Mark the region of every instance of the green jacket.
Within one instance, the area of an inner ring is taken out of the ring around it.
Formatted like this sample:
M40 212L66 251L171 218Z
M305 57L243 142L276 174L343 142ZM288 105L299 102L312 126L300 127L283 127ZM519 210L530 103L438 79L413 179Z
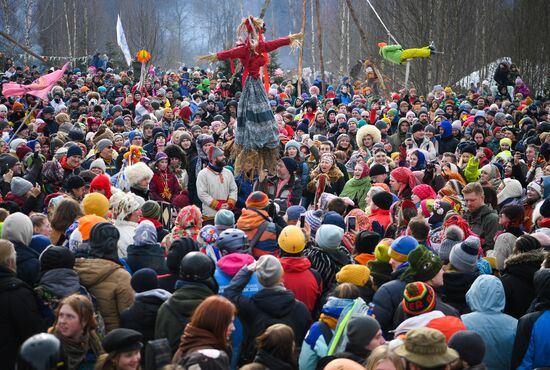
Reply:
M469 224L471 230L483 239L483 245L482 243L483 250L493 249L494 245L494 238L497 231L501 230L501 226L499 224L499 218L497 212L487 205L483 205L474 212L467 212L464 216L465 219Z
M400 60L401 53L403 50L401 46L399 45L387 45L387 46L380 48L379 53L383 58L395 64L401 64L401 58Z
M479 168L479 161L475 158L477 157L471 157L469 160L467 165L464 170L464 174L465 180L469 183L477 181L479 178L481 171Z
M170 344L173 354L177 349L186 324L189 322L194 311L197 306L208 297L216 293L203 284L197 283L190 283L179 288L173 293L172 297L162 304L158 311L155 328L155 339L167 338Z

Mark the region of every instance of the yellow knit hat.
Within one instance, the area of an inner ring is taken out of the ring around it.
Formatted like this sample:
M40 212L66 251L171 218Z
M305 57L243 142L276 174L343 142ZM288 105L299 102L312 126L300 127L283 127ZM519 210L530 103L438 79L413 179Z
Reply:
M351 283L358 286L363 286L369 281L370 277L370 270L367 266L363 265L354 264L350 264L342 267L336 275L336 279L338 283Z
M109 210L109 201L104 195L100 193L95 192L86 195L83 200L82 203L83 210L85 215L93 214L100 217L106 217Z

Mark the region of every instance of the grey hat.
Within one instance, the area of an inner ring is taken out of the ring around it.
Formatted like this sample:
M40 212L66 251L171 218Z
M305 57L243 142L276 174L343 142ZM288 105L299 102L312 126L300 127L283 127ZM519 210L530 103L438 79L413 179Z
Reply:
M464 272L473 272L477 270L478 250L480 246L480 239L474 236L470 236L461 243L454 246L451 251L449 258L451 265L459 271Z
M225 230L229 228L234 228L235 224L235 217L232 211L222 209L217 212L214 219L214 224L217 230L221 231Z
M355 316L350 319L348 324L347 329L348 344L356 348L367 346L377 334L381 329L380 325L376 320L369 316Z
M344 230L340 227L335 225L330 224L326 224L320 226L316 233L315 241L319 247L324 250L333 250L337 249L340 245L344 234Z
M383 120L379 120L375 123L375 127L379 129L380 130L388 128L388 124L384 121Z
M21 177L13 177L12 181L11 182L11 193L18 197L22 197L29 191L33 188L33 187L32 183Z
M91 162L89 169L97 168L101 169L105 174L106 171L106 166L104 161L100 158L98 158Z
M97 151L99 152L104 151L102 150L108 147L113 145L113 142L109 139L101 139L96 145Z
M256 273L258 280L262 286L267 287L271 287L279 283L283 274L283 269L281 264L279 260L275 257L271 255L263 255L257 260L256 265Z

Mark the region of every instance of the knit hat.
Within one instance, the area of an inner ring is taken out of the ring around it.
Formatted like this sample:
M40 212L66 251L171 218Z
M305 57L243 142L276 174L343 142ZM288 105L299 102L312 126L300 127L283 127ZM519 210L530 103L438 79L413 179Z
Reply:
M303 119L298 125L296 129L296 131L302 131L306 134L308 133L309 129L309 120L307 119Z
M327 251L331 250L335 250L339 247L343 237L344 233L344 229L334 225L321 225L316 233L315 239L316 243L320 249Z
M448 343L448 346L458 352L460 359L466 362L470 368L482 363L486 350L486 346L484 340L477 332L470 330L464 330L456 333L451 337Z
M455 350L447 348L445 337L440 331L434 329L421 327L423 328L414 329L408 332L403 344L394 349L394 352L408 361L417 365L428 368L433 368L449 364L459 358L458 354Z
M296 160L290 157L283 157L279 160L281 160L289 173L291 174L295 173L298 168L297 165Z
M41 253L49 246L52 244L50 239L47 236L39 234L34 234L29 245L30 248L35 250L36 252Z
M72 145L67 149L67 153L66 155L67 157L76 156L82 157L83 156L83 152L79 145Z
M134 194L130 193L118 192L113 195L109 200L114 220L123 220L129 215L141 208L141 207Z
M222 209L222 210L217 211L217 212L214 219L214 224L216 228L220 231L230 228L233 228L235 225L235 217L232 211Z
M89 215L92 214L96 215L100 217L105 217L109 210L109 201L106 196L100 193L95 192L86 195L83 200L82 203L83 210L85 215Z
M177 275L179 274L180 264L184 256L191 252L199 251L199 244L190 237L185 237L174 240L170 246L166 259L166 264L168 269L172 274Z
M499 145L507 145L511 147L512 146L512 142L511 139L507 138L503 138L499 141Z
M322 225L334 225L339 227L345 230L346 229L346 225L344 219L341 215L334 211L328 211L324 216L322 221Z
M536 192L539 196L540 197L542 198L543 194L541 185L534 181L531 181L527 186L528 190L529 188Z
M368 253L373 254L377 245L380 241L380 235L375 232L363 230L356 235L355 242L355 252L359 254L364 253Z
M107 222L102 222L93 226L90 233L90 244L89 257L107 259L114 261L118 261L119 258L117 250L117 244L120 237L119 230L113 225Z
M98 141L96 145L97 151L99 153L109 146L113 146L113 142L109 139L102 139Z
M421 281L425 282L435 277L440 271L443 265L441 259L423 245L420 245L410 252L408 259L409 265L403 273L400 280L407 281Z
M519 181L514 179L507 178L503 180L504 187L497 195L497 202L499 205L509 199L514 198L518 198L522 196L523 192L523 187Z
M452 316L445 316L433 319L425 326L430 328L440 331L445 337L446 342L448 342L452 336L456 333L460 331L466 330L466 327L462 321L458 317Z
M219 148L215 146L211 146L208 152L208 160L213 163L216 159L217 157L222 156L224 155L223 151Z
M79 219L78 224L78 229L81 234L83 241L88 241L90 238L90 233L92 228L97 224L103 222L108 222L105 218L98 216L94 214L90 214L84 216Z
M383 210L389 210L393 202L393 197L391 193L383 192L377 192L372 198L372 202L378 207Z
M257 260L256 265L256 275L261 285L267 288L275 285L280 283L283 273L283 269L281 264L279 260L275 257L271 255L263 255Z
M158 289L159 285L157 275L154 269L148 268L142 268L137 271L132 275L131 280L131 286L133 290L137 293L141 293L147 291Z
M286 212L287 220L291 221L298 220L301 214L305 213L306 211L307 210L303 207L298 205L293 205L289 207L288 207Z
M425 130L424 129L424 127L422 123L418 122L411 126L411 133L413 133L413 134L417 132Z
M313 237L315 237L317 231L321 225L321 220L323 213L321 210L313 211L314 210L310 210L305 212L305 221L309 224L312 238Z
M382 165L378 164L375 164L370 167L369 176L371 176L371 177L383 174L387 174L388 172L386 168Z
M98 158L91 162L89 169L98 168L102 170L104 174L106 171L106 166L104 161L102 158Z
M263 209L267 207L269 203L269 199L267 195L263 192L259 191L254 191L254 192L250 194L246 200L245 204L247 208L250 208Z
M294 148L299 151L300 149L300 143L299 143L295 140L289 140L285 145L285 151L287 151L290 147Z
M352 316L348 323L347 327L347 331L348 345L355 347L362 348L368 345L372 340L379 332L381 328L377 320L369 316Z
M22 197L26 195L26 193L32 189L33 188L33 184L25 179L21 177L13 177L11 183L10 189L12 194L18 197Z
M42 273L50 270L62 268L69 269L73 269L75 262L75 256L68 248L59 246L54 246L52 245L46 249L41 253L39 258L40 262L40 269Z
M440 258L444 261L449 261L449 258L451 251L455 245L459 244L464 238L464 232L459 226L455 225L449 225L445 230L444 238L440 246L439 253Z
M30 148L26 145L21 145L23 146L19 146L16 150L16 154L19 160L22 161L24 161L23 160L27 154L32 152L31 148Z
M388 255L393 259L399 262L406 262L410 253L416 248L418 247L418 243L416 239L410 236L404 235L406 236L401 236L393 241L388 251Z
M355 264L350 264L342 267L336 275L336 280L339 284L344 283L351 283L358 286L363 286L369 282L370 276L370 270L367 266L363 265Z
M458 271L465 272L473 272L477 270L477 266L476 264L478 257L478 252L480 245L480 239L474 236L470 236L461 243L454 246L451 251L449 257L450 262Z
M406 285L403 295L402 307L404 311L411 316L415 316L433 311L436 304L436 294L431 286L422 282L413 282Z
M375 248L374 253L376 260L387 263L389 263L389 262L391 258L389 255L389 251L390 247L389 245L383 244L381 241Z
M161 208L157 201L152 200L148 200L141 206L142 216L145 218L159 220L161 215Z
M431 225L435 225L439 223L443 222L444 219L446 215L453 207L450 203L442 201L436 201L433 206L433 210L432 214L428 220L429 224Z

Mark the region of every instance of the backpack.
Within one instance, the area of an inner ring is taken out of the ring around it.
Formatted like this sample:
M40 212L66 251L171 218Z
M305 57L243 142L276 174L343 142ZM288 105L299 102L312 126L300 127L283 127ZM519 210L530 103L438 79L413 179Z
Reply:
M359 316L373 316L373 309L374 305L371 303L367 304L362 298L356 298L353 304L345 308L342 312L339 318L331 341L328 348L327 356L330 356L336 353L345 351L348 340L347 335L347 324L351 318Z

